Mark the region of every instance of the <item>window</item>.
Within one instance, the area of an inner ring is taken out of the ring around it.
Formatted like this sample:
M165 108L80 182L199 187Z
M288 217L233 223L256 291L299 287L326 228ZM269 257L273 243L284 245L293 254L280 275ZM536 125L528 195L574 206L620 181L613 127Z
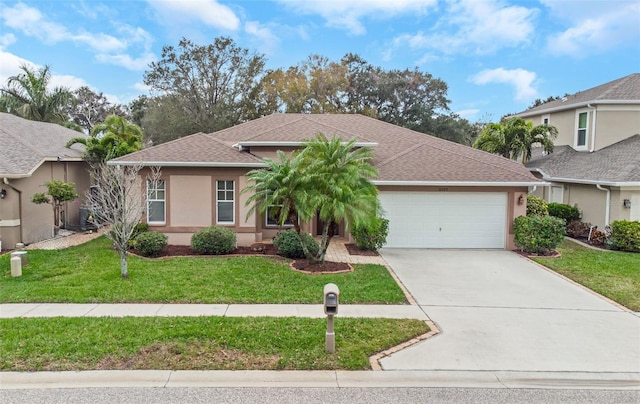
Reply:
M166 199L165 184L165 180L147 180L147 224L165 224L166 220L165 213L165 203Z
M549 125L550 123L550 114L544 114L546 115L542 115L541 120L541 124L544 125Z
M575 142L576 148L586 148L587 143L588 121L588 112L578 112L577 121L577 125L576 123L577 129L576 138Z
M217 224L233 224L235 216L234 214L235 210L234 200L235 202L234 181L226 180L217 181Z
M266 213L266 227L272 227L279 226L277 215L278 217L281 206L272 205L267 208ZM286 220L283 227L289 227L295 224L290 220Z

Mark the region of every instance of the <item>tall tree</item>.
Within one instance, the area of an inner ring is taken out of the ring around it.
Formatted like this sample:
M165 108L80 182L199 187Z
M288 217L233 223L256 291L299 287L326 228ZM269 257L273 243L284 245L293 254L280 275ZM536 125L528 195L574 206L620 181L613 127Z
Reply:
M89 137L78 137L70 139L66 146L70 147L75 144L83 144L85 148L84 156L86 160L93 163L104 162L110 159L122 156L142 149L142 141L143 137L141 129L136 125L127 121L126 119L120 116L110 115L105 121L94 126Z
M480 135L474 143L474 147L491 153L498 154L504 157L515 160L521 159L523 165L531 158L532 153L532 149L535 145L539 145L547 153L552 153L554 147L553 143L558 133L556 127L549 125L541 125L533 126L532 122L528 122L520 117L509 117L504 119L499 123L491 123L485 126Z
M26 119L60 124L65 122L69 119L65 114L65 109L72 101L73 95L67 88L61 87L50 88L51 73L49 65L37 70L21 65L22 73L8 78L6 87L0 88L0 110L20 116Z
M96 93L88 87L84 86L74 91L74 100L67 108L67 113L75 123L84 129L89 134L95 125L106 120L109 115L126 116L120 104L111 104L103 93Z
M164 46L160 60L150 64L150 70L145 72L144 81L152 90L162 95L175 97L178 105L195 125L198 131L209 132L222 129L250 119L252 110L249 102L253 89L258 86L264 72L264 56L253 53L246 49L238 47L232 39L225 37L217 37L212 44L200 46L184 38L179 42L178 47ZM162 109L166 104L159 103L151 107ZM150 126L156 122L146 122L145 129Z

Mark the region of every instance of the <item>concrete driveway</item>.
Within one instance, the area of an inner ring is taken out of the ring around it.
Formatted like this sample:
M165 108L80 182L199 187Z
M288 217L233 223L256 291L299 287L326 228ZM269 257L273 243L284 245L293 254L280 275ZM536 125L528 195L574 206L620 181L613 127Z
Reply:
M639 317L511 252L505 251L383 249L382 255L425 312L441 328L441 334L385 358L380 362L385 370L458 370L568 372L640 372L640 321Z

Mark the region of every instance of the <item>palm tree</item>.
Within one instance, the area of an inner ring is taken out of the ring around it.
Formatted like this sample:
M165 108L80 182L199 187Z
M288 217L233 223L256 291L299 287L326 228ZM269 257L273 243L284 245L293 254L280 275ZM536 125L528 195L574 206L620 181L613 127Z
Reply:
M373 153L371 149L365 147L355 148L355 139L344 143L341 138L335 137L330 140L320 133L315 139L307 143L302 153L304 161L302 165L303 172L307 173L311 187L309 199L301 209L307 218L311 212L317 212L320 220L324 223L318 256L308 258L313 262L323 262L324 258L331 239L333 235L330 231L332 224L344 221L348 230L352 225L369 223L375 219L379 210L378 193L377 189L369 179L377 177L377 170L369 163L373 158Z
M64 109L73 98L72 94L67 88L57 87L52 90L48 89L51 77L50 67L46 66L36 71L25 65L19 67L24 72L8 78L6 87L0 89L0 110L20 116L26 119L54 123L63 123L68 120L64 113Z
M540 145L546 153L552 153L554 147L553 142L558 134L557 130L554 126L548 125L541 125L533 126L532 122L528 122L519 116L503 119L501 123L492 123L487 125L482 131L479 137L474 143L473 147L491 153L498 154L504 157L515 160L521 158L523 165L531 158L533 145Z
M115 115L109 115L103 123L95 125L91 131L90 137L77 137L69 140L66 146L70 147L74 144L83 144L85 147L85 159L91 162L104 162L110 159L122 156L142 149L142 141L143 135L141 129L136 125L127 121L125 118Z

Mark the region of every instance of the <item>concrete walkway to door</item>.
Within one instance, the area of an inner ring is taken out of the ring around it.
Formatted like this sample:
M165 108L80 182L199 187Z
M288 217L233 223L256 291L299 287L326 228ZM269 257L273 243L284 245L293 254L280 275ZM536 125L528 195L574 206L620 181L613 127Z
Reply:
M492 250L437 250L383 249L382 255L431 320L441 328L441 334L382 359L381 364L385 370L439 370L565 372L640 372L640 318L633 313L512 252Z

